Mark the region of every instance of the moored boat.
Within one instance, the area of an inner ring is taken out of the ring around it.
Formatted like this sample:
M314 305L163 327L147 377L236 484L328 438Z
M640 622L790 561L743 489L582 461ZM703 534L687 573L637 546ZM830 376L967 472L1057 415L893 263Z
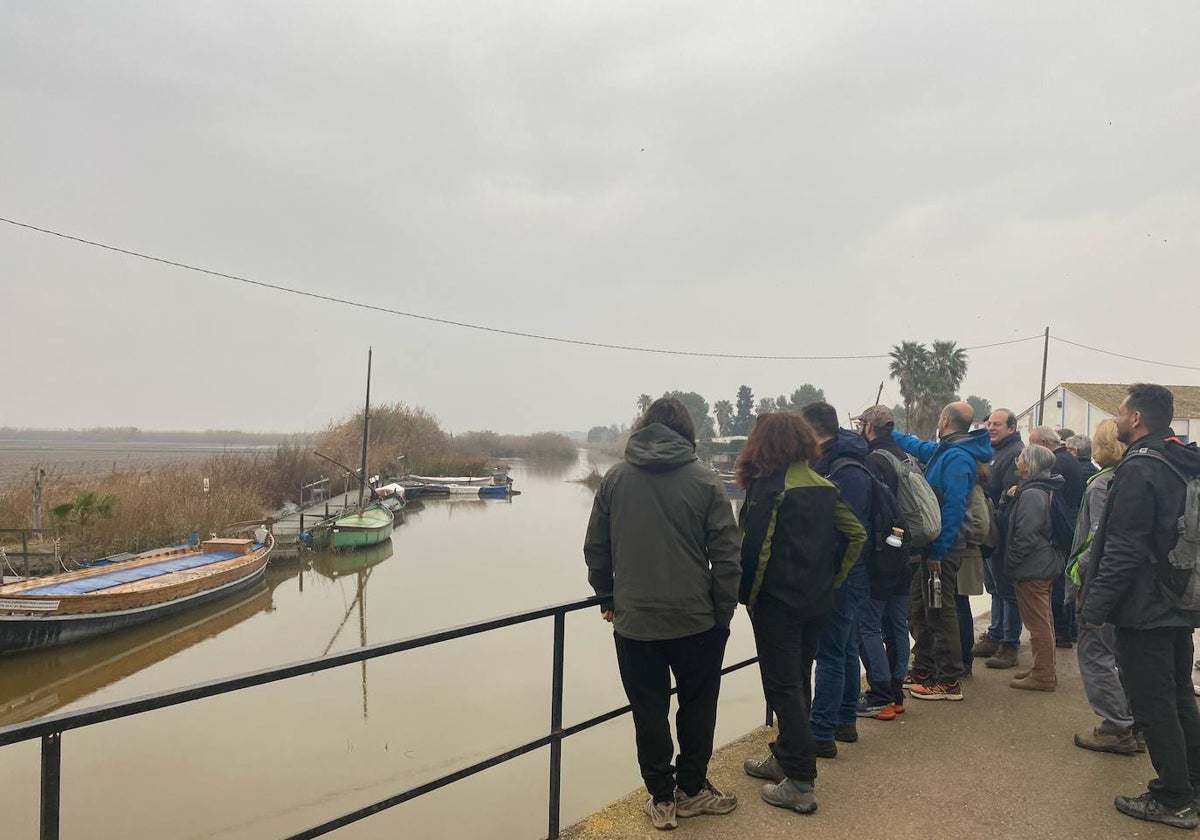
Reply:
M256 583L263 576L274 541L269 533L263 543L250 539L211 539L196 546L172 547L146 553L121 564L91 568L0 586L0 655L61 645L127 628L240 592Z
M360 509L353 509L323 521L311 529L312 547L320 549L344 550L376 545L390 539L394 526L394 513L381 502L376 501Z

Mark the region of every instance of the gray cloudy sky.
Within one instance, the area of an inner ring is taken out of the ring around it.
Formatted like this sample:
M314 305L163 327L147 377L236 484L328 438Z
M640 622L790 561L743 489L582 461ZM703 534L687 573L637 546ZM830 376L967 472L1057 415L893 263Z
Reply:
M903 339L949 338L971 345L1051 332L1132 355L1198 366L1200 227L1200 6L1194 3L706 3L690 2L66 3L8 2L0 13L0 216L254 279L443 318L601 342L749 354L876 354ZM745 382L761 397L817 383L843 412L870 403L887 361L761 362L683 358L574 347L481 333L309 300L149 263L0 224L5 364L0 425L309 430L358 407L367 344L375 345L375 398L423 405L453 430L577 429L632 418L636 395L678 388L727 399ZM1041 344L975 351L964 390L1019 409L1035 401ZM1200 382L1200 372L1149 367L1052 343L1050 380Z

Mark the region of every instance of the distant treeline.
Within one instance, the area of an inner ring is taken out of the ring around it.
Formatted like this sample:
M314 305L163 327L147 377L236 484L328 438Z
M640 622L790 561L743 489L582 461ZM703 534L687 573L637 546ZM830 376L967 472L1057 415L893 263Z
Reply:
M0 427L0 439L30 441L149 443L191 443L217 445L273 445L308 436L277 432L250 432L235 430L176 431L144 430L134 427L99 427L80 429L48 429Z

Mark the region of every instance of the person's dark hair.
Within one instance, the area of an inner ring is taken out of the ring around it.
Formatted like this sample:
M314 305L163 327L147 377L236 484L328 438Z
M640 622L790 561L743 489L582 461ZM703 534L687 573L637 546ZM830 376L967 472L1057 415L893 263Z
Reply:
M640 430L653 423L658 423L666 426L686 439L691 445L695 447L696 437L695 424L685 405L675 397L662 397L653 402L642 417L634 425L634 431Z
M1130 412L1137 411L1141 413L1143 425L1152 433L1167 429L1173 420L1174 412L1174 404L1173 393L1164 386L1153 384L1137 383L1130 386L1128 390L1128 407Z
M792 412L771 412L758 417L737 462L736 477L738 484L745 489L754 479L774 473L797 461L811 462L818 456L819 446L814 429L804 417Z
M816 402L804 406L801 410L801 415L820 438L835 438L839 428L837 412L833 406L826 402Z
M946 406L943 410L955 432L964 432L969 431L973 418L973 411L970 415L959 408L953 403Z
M1017 416L1011 410L1004 408L999 408L994 411L1003 411L1006 415L1006 427L1010 429L1015 429L1017 426Z

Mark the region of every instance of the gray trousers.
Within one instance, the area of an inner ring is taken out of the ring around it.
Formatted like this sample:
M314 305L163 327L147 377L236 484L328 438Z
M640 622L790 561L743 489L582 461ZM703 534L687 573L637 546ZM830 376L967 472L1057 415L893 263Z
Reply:
M1115 629L1112 624L1105 624L1098 628L1092 627L1079 622L1076 647L1080 672L1084 685L1087 698L1095 713L1104 720L1100 727L1111 734L1118 734L1130 731L1133 725L1133 719L1128 699L1117 673Z

